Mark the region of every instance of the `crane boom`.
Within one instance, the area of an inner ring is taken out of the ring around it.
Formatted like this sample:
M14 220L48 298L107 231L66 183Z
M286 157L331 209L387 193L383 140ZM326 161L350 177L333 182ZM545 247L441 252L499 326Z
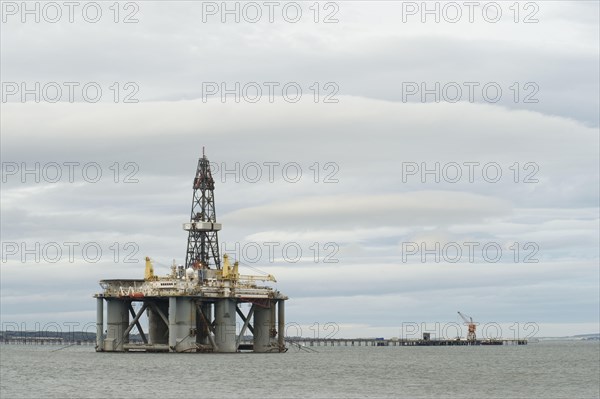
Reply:
M471 323L473 322L471 317L467 318L467 316L463 314L459 311L458 312L458 313L462 319L463 319L465 323Z

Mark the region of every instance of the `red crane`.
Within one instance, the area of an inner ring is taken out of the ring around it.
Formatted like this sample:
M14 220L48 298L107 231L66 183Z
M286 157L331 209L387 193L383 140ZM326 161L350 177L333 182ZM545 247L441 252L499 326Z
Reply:
M458 313L468 327L467 341L475 341L476 339L476 324L473 322L472 317L469 317L463 314L459 311L458 312Z

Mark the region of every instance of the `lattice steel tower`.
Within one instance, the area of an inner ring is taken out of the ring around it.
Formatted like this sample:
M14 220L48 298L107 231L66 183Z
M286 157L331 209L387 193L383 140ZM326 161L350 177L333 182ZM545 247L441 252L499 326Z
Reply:
M207 268L212 268L221 269L221 264L218 243L218 232L221 228L221 224L216 223L216 218L214 198L214 181L211 173L209 160L206 157L203 150L203 155L199 160L193 184L193 195L190 219L190 223L184 223L183 228L189 232L186 256L185 269L191 267L196 270Z

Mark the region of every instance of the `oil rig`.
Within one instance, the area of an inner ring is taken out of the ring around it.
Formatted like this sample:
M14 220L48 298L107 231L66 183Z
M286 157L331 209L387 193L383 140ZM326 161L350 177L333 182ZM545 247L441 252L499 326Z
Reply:
M218 234L222 226L217 222L215 209L214 184L209 161L203 152L199 160L193 182L193 194L190 221L183 224L183 229L188 232L188 238L185 265L172 264L170 274L163 276L155 275L152 260L146 256L144 279L122 279L100 280L102 292L94 295L97 301L96 352L121 352L136 351L159 352L202 352L233 353L242 351L267 352L285 352L285 301L289 298L271 287L257 284L276 281L272 275L259 276L239 274L239 262L231 262L226 254L221 258L219 253ZM142 342L130 342L130 333L136 327ZM253 338L250 342L243 340L248 331ZM147 325L144 330L142 320L146 312ZM241 327L238 333L237 315L240 319ZM250 308L244 314L243 307Z

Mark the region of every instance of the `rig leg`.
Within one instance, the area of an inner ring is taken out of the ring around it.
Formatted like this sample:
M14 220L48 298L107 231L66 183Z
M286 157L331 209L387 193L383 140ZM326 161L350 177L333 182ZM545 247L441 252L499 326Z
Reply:
M219 352L228 353L232 353L237 351L236 338L236 304L233 300L227 299L220 299L215 304L215 319L216 323L215 328L215 341Z
M126 335L124 334L129 324L129 314L126 301L118 299L107 300L107 335L105 341L105 351L114 351L121 352L125 350L124 345L128 340Z
M278 341L279 351L284 353L285 349L285 309L284 300L279 300L278 303Z
M188 297L176 297L175 330L175 352L195 352L197 348L196 341L196 314L197 312L195 300Z
M104 323L103 319L104 315L104 298L97 298L97 311L96 334L96 351L104 351L104 326L103 328Z
M176 315L177 305L177 297L169 297L169 311L168 316L169 326L168 343L170 352L175 352L177 343Z
M271 309L275 306L275 302L271 302L271 308L257 307L255 308L254 315L253 347L254 351L260 353L267 352L272 350L271 341L271 330L273 323L272 317L273 313Z

